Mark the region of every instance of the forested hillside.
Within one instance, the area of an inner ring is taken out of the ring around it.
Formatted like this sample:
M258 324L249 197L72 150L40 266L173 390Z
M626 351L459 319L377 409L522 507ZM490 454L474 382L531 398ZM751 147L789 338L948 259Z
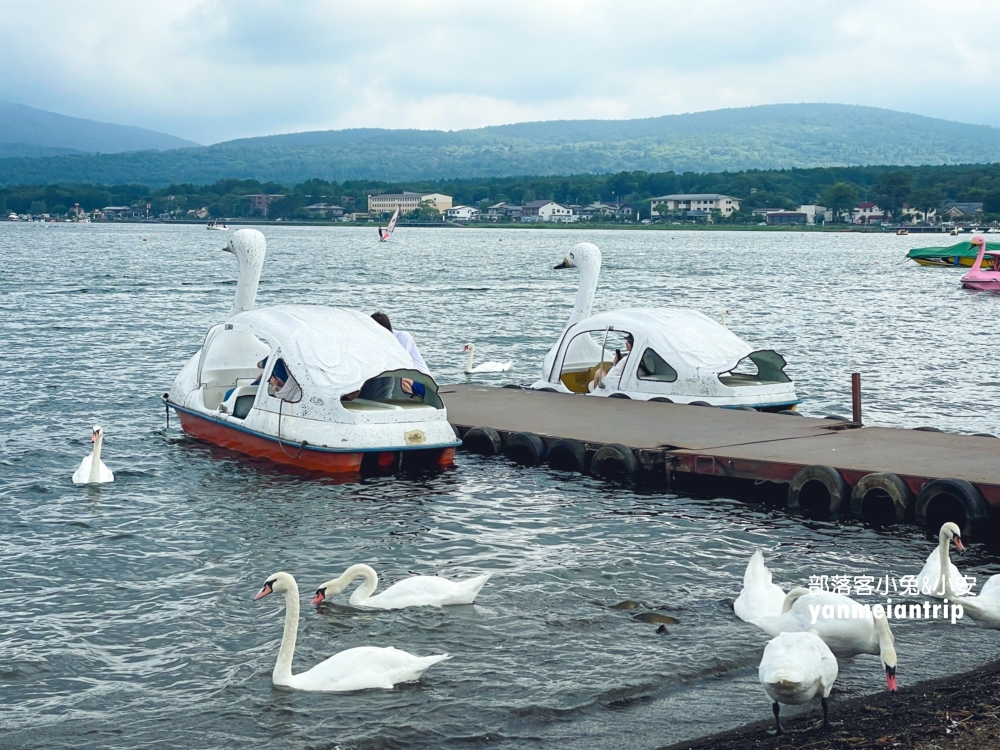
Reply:
M207 184L226 177L293 184L313 178L341 182L348 180L440 180L529 175L610 174L625 171L693 173L862 165L968 164L1000 161L1000 130L867 107L829 104L795 104L733 109L628 121L562 121L527 123L453 132L368 129L303 133L237 140L203 148L158 152L0 159L0 184L102 183L111 184L134 182L155 186L183 183Z
M193 142L165 134L137 127L112 124L62 115L0 100L0 157L28 157L27 162L33 157L67 154L133 152L146 149L171 149L198 146ZM0 165L0 178L6 182L6 169Z

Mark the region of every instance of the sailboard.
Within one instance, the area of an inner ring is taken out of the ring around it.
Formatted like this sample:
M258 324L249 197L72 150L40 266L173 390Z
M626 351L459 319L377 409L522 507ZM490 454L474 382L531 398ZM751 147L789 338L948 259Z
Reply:
M386 241L391 237L398 219L400 207L397 204L397 207L389 221L389 222L386 228L380 235L380 241Z

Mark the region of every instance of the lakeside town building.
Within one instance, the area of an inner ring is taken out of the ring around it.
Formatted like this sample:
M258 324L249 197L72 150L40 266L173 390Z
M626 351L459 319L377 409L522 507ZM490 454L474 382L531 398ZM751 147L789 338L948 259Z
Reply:
M267 219L268 211L268 207L272 204L284 198L284 194L252 194L244 196L250 200L251 213L258 213Z
M689 218L704 218L711 222L711 211L716 210L720 211L723 218L727 218L733 213L740 210L740 200L734 197L718 194L671 194L650 199L650 209L651 219L667 215L683 213Z
M393 213L399 207L401 215L418 209L421 203L426 203L443 214L449 209L453 207L453 197L437 193L428 194L405 191L398 194L388 194L368 195L368 213L376 216L386 213Z
M481 215L480 209L465 205L461 205L444 210L444 216L445 220L449 221L470 222L479 220Z
M542 222L573 223L578 221L579 217L575 215L571 207L549 200L537 200L525 204L522 208L521 222L533 223Z

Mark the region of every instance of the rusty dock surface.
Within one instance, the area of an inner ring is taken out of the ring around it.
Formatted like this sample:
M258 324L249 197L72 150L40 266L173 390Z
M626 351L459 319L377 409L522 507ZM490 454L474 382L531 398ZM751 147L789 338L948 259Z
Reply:
M864 476L891 473L906 484L898 503L909 504L907 520L933 524L953 510L940 506L936 514L918 502L924 489L935 480L945 479L971 483L985 508L1000 511L1000 441L995 438L893 428L861 427L850 422L748 411L469 385L450 385L440 388L451 421L462 438L474 426L495 429L504 444L516 433L536 434L548 449L559 439L579 442L591 457L603 446L617 444L630 448L644 475L668 484L677 479L717 478L792 484L805 468L830 467L843 479L845 492L852 493ZM986 518L974 508L963 508L970 524ZM850 514L851 498L834 498L842 514ZM944 494L941 502L966 502Z

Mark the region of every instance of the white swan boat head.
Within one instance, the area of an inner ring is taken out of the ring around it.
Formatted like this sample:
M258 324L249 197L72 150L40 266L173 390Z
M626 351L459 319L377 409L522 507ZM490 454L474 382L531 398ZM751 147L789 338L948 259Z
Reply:
M380 468L395 466L403 453L437 465L450 464L457 443L434 379L418 370L395 336L366 315L342 308L290 304L253 308L265 250L265 240L257 230L235 231L225 249L236 254L240 268L235 299L227 320L210 328L201 349L184 366L166 397L167 404L178 412L183 430L194 437L248 454L306 468L334 473L357 473L368 453ZM403 377L425 386L419 397L403 393L399 383Z
M580 284L571 316L558 341L545 356L542 378L532 388L641 400L667 400L678 403L704 402L716 406L740 406L776 410L799 404L792 381L784 371L787 362L776 351L753 348L725 326L692 309L675 307L619 309L594 315L592 309L601 262L600 249L589 243L580 243L555 268L580 268Z

